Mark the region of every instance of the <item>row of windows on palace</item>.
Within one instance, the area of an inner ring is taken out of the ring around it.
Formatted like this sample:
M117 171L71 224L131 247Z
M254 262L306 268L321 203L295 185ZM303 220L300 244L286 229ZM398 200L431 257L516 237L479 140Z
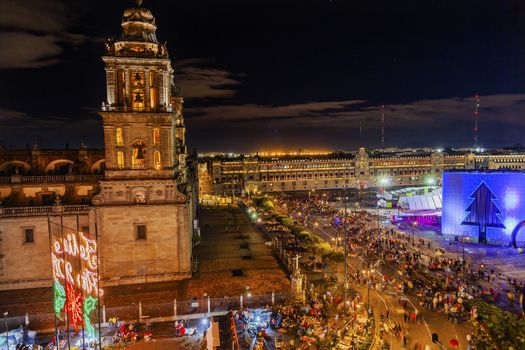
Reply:
M355 162L348 162L334 161L329 163L316 161L308 160L298 160L290 164L283 164L275 163L267 164L261 163L259 166L260 170L289 169L317 168L338 167L355 167ZM429 158L423 158L415 160L413 159L391 159L378 161L372 159L368 160L369 166L408 166L412 165L425 166L431 166L432 164ZM496 163L525 163L525 158L498 158L489 156L489 160ZM242 163L236 163L222 162L223 171L242 170L244 167ZM446 158L442 161L449 164L453 164L464 161L463 157L453 157L451 158Z
M146 146L145 142L141 140L137 140L132 145L131 163L132 169L142 169L146 167ZM116 147L123 147L124 143L123 132L122 128L118 127L115 130ZM120 170L125 168L125 158L124 151L118 149L116 153L117 161L117 166ZM161 154L159 150L155 150L153 153L153 164L155 169L161 169ZM152 133L153 146L156 147L160 146L160 128L153 128Z
M262 174L261 181L288 180L314 179L331 178L346 178L355 176L352 170L351 172L340 172L314 173L269 175ZM408 169L406 170L377 170L374 175L374 171L370 171L370 176L397 176L428 175L432 174L432 169ZM240 179L242 175L232 176L225 176L221 178L221 181L235 181ZM254 176L249 176L248 178L249 182L254 180ZM436 174L440 174L440 169L433 169ZM219 183L219 178L215 178L215 183ZM360 175L364 176L365 172L361 172Z
M22 227L22 240L23 244L31 244L35 243L35 231L34 227ZM147 228L146 224L135 224L135 240L147 240ZM85 233L89 233L89 226L82 226L80 231Z
M346 179L344 181L334 180L333 185L327 180L323 180L321 184L317 184L317 180L314 184L314 188L322 187L327 188L333 186L336 188L342 188L350 184L350 180ZM422 179L417 176L412 176L407 178L396 178L397 183L410 184L418 184ZM266 189L271 188L275 188L280 186L283 190L286 187L287 183L283 182L279 182L277 183L269 183L265 183L261 184L261 188ZM222 184L221 187L224 190L237 190L242 187L240 182L235 182L231 184ZM292 180L291 185L293 190L296 190L298 186L303 186L303 189L307 189L309 185L307 181L303 181L302 183L298 183Z
M301 164L287 165L289 164L279 165L275 164L269 165L260 165L258 170L266 170L289 169L300 169L323 168L346 167L355 167L355 163L309 163L305 164ZM416 165L421 166L431 166L431 162L402 162L396 160L396 161L376 163L377 162L369 162L369 167L380 166L404 166L404 167ZM244 170L244 168L241 164L237 166L231 166L223 167L222 171L236 171Z
M506 158L494 158L490 160L496 163L523 163L525 162L525 158L514 158L510 159Z

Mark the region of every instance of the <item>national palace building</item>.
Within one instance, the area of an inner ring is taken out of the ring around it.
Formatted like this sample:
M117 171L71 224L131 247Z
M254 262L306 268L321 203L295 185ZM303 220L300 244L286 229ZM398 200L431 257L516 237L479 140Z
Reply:
M158 43L154 16L137 1L137 6L125 10L122 17L122 34L120 39L107 41L104 56L105 72L107 97L99 112L104 132L104 149L90 149L83 147L76 149L52 150L41 149L36 145L23 150L0 149L0 290L41 287L51 286L51 265L48 220L60 222L62 226L97 235L101 286L184 279L191 276L193 234L198 231L196 216L196 165L186 146L183 112L183 100L174 84L174 70L165 44Z
M207 189L209 193L228 196L246 193L265 192L306 191L312 190L352 188L363 189L376 187L384 187L430 185L439 185L443 171L457 169L502 169L521 170L525 169L525 153L509 150L496 150L473 153L468 150L435 150L429 149L389 150L367 152L363 147L356 152L345 152L317 154L283 154L279 155L263 154L231 155L203 155L200 160L199 173L201 193Z

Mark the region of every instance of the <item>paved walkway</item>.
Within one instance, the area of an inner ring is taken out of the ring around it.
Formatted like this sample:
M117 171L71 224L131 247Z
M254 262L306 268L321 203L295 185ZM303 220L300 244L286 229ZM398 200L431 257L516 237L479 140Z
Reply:
M248 286L252 294L270 294L272 290L276 293L290 293L290 284L287 274L281 268L262 234L258 232L240 208L215 208L210 207L201 209L201 217L202 237L200 245L194 249L194 256L199 262L199 270L188 283L183 300L188 300L194 297L202 298L205 293L211 297L223 298L225 296L238 297ZM234 276L234 271L241 273L241 276Z

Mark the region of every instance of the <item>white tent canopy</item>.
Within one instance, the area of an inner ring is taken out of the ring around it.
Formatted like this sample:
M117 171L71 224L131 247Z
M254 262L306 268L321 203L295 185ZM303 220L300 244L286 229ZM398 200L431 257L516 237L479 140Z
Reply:
M415 213L417 212L442 211L442 197L441 193L434 193L436 192L424 195L408 196L404 196L399 198L398 206L404 210L402 211Z

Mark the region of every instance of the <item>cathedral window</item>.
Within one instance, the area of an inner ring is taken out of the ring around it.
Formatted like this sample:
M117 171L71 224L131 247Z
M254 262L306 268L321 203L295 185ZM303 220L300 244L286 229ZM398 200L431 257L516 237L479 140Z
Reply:
M124 152L122 151L117 151L117 166L119 169L123 169L125 167L124 160Z
M29 243L34 243L34 228L24 228L24 243L28 244Z
M136 71L132 75L132 103L134 109L141 109L145 107L144 78L144 72Z
M160 129L158 128L154 128L153 131L153 142L154 146L158 146L160 143Z
M140 109L144 108L145 104L144 103L144 91L141 89L133 89L132 94L133 105L133 109Z
M132 168L135 169L140 169L145 168L145 153L146 151L144 142L140 141L138 141L133 144L132 153Z
M145 240L147 239L147 235L146 226L145 224L137 224L136 227L136 239L139 240Z
M160 169L161 167L161 155L159 151L155 151L154 154L154 165L155 169Z
M118 127L120 128L116 128L116 145L119 146L123 146L124 142L123 141L123 135L122 128Z

